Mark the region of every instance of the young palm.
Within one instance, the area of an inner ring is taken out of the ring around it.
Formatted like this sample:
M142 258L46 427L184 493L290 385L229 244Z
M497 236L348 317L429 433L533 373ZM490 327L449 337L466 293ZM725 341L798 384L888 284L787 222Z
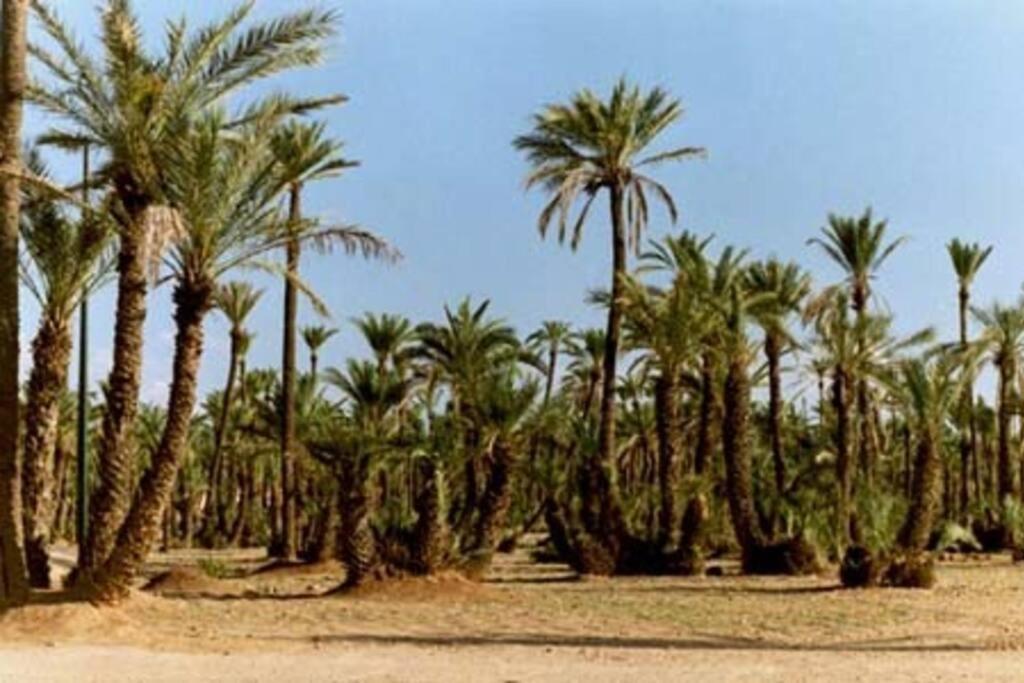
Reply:
M214 431L213 452L211 462L209 509L216 515L217 528L223 532L225 526L224 511L220 503L220 489L223 467L223 449L226 436L230 412L234 402L234 394L242 360L249 342L249 336L245 328L245 322L254 309L262 295L262 291L245 282L233 281L217 287L215 298L215 306L229 322L230 350L228 373L225 386L217 415ZM208 524L213 521L208 514L207 519Z
M325 40L335 33L335 13L303 9L269 21L247 23L254 3L241 3L221 20L191 31L184 20L167 23L164 54L151 55L130 0L107 0L100 8L102 59L93 58L44 0L32 0L36 16L49 44L33 44L30 50L49 78L45 85L31 85L26 96L62 123L44 137L48 142L84 142L105 151L107 161L99 170L97 181L110 189L107 203L117 222L119 251L112 368L106 386L104 415L99 449L99 486L91 500L90 534L80 560L80 573L92 574L108 559L130 502L130 440L138 403L149 266L158 261L161 248L183 228L167 194L176 150L197 117L254 82L292 68L319 63ZM247 109L240 118L250 118L258 111L284 111L308 108L314 103L274 96Z
M315 382L318 375L318 369L319 351L328 341L338 333L338 329L317 325L313 326L306 326L301 329L301 335L309 353L310 361L310 374Z
M296 378L296 351L298 292L296 281L299 274L301 233L303 224L301 202L303 188L308 183L337 176L343 170L357 164L340 157L342 143L326 136L325 124L291 121L275 130L270 143L278 165L277 171L282 188L288 191L289 199L289 232L292 238L285 242L284 311L282 357L282 374L284 405L283 423L281 432L282 486L284 509L283 535L281 539L282 552L286 560L296 560L298 551L296 496L295 414L294 401Z
M752 263L748 268L746 275L746 288L752 292L759 292L771 295L772 303L757 320L765 333L764 350L768 364L769 386L769 428L776 489L780 497L786 493L786 465L784 456L781 419L784 407L781 386L781 356L794 344L787 328L789 318L800 310L810 290L810 277L795 263L783 263L774 259Z
M810 239L807 243L817 245L846 272L852 305L859 327L863 327L863 320L867 314L867 307L871 292L871 282L882 265L903 242L904 237L886 242L887 220L875 222L870 207L858 217L845 217L832 214L828 215L828 226L822 229L823 237ZM876 436L871 424L868 389L865 381L856 376L855 381L858 430L858 454L861 468L870 486L873 475L877 448L875 442Z
M54 499L53 462L57 438L60 401L65 394L72 342L71 333L72 318L81 298L97 287L110 272L112 264L110 245L111 228L107 222L90 216L72 219L51 194L33 190L27 193L23 206L21 235L26 257L21 269L24 283L41 307L38 330L32 344L32 367L28 383L25 410L24 462L23 479L25 547L30 582L34 587L49 588L49 564L47 552L56 503ZM29 166L39 176L47 175L36 155L29 156Z
M613 494L615 443L615 382L621 320L621 280L627 271L627 244L637 245L648 220L648 194L665 204L671 219L676 221L676 205L668 189L643 172L648 167L705 154L702 148L684 147L658 153L647 151L659 136L683 115L682 105L659 88L644 92L620 79L606 101L587 89L575 94L568 104L550 105L534 116L533 131L515 138L514 145L525 154L533 169L526 177L527 188L540 184L551 197L539 216L538 224L542 237L557 214L560 242L568 236L573 249L578 245L592 204L602 191L607 191L610 211L612 252L611 296L607 319L597 461L589 466L592 481L591 495L584 503L584 521L587 531L614 545L614 538L621 527L621 512L615 507ZM570 230L569 223L570 212L581 197L583 202Z
M946 245L957 278L958 290L958 307L959 339L961 348L966 351L968 347L968 322L970 306L970 290L977 273L993 251L991 246L983 248L978 243L967 243L954 239ZM958 423L961 432L960 451L961 460L960 503L961 515L966 514L970 502L969 485L969 470L971 461L977 457L975 427L971 415L971 406L973 402L973 378L969 378L964 390L963 400L960 407Z
M292 223L283 219L277 207L280 186L272 172L278 161L265 141L274 119L256 121L242 129L225 130L225 118L213 113L198 121L185 139L180 142L169 175L168 192L181 213L186 231L163 259L174 285L176 334L167 423L156 452L118 537L116 548L95 579L95 593L99 599L115 599L123 595L153 543L187 443L190 417L196 401L196 385L203 340L203 319L216 302L217 280L236 266L259 264L258 258L296 239ZM389 254L386 243L360 230L329 228L307 228L299 237L324 243L342 243L349 251L357 249L369 257Z

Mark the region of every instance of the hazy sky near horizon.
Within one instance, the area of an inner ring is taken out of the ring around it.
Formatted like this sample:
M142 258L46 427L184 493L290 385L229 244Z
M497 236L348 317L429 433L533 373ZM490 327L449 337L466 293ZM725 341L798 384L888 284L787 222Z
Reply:
M977 303L1017 297L1022 279L1024 185L1024 4L1006 2L750 0L708 2L571 0L332 0L344 19L327 64L277 81L299 94L346 93L352 101L327 115L331 129L363 165L343 178L309 187L304 205L319 216L362 224L390 240L405 256L397 266L367 263L341 255L307 257L302 272L331 306L340 333L321 354L325 367L366 351L348 319L368 310L402 313L416 321L439 318L443 305L467 297L492 299L492 310L526 334L542 320L556 318L589 325L601 323L601 314L583 302L587 289L608 284L609 247L606 210L594 212L578 252L538 238L535 225L542 196L523 191L524 161L510 144L538 108L586 86L604 93L621 74L645 86L661 85L685 102L686 117L664 135L661 146L702 145L710 158L658 171L681 206L681 223L672 227L662 212L652 213L650 237L686 228L750 248L753 255L799 259L822 285L836 281L841 274L805 241L819 232L828 212L855 213L870 205L909 241L888 262L875 286L881 301L895 312L901 331L934 324L945 338L955 335L955 283L943 245L954 236L997 245L975 286ZM173 330L168 290L153 294L147 325L143 397L162 400L170 379ZM257 277L268 289L249 326L256 332L250 367L277 365L280 358L281 284ZM194 25L224 12L230 3L136 0L145 27L155 46L163 20L186 13ZM93 381L110 368L113 287L93 300L90 364ZM211 315L201 380L203 391L222 386L229 346L223 320ZM95 34L94 2L54 2L87 44ZM263 0L257 14L269 16L301 3ZM34 308L27 304L23 330L25 353L34 328ZM58 169L71 174L79 162L64 158ZM39 131L40 117L30 112L26 128ZM317 322L308 306L302 307L302 323Z

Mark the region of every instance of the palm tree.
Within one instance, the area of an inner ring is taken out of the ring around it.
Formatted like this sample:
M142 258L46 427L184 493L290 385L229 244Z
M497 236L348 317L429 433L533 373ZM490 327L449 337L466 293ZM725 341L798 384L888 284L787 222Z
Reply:
M204 317L216 302L217 280L227 272L298 239L343 244L348 251L361 250L365 256L383 256L390 253L387 244L368 233L350 228L308 227L300 233L278 214L277 201L281 187L272 171L279 161L266 141L277 116L255 121L240 129L225 130L226 118L214 112L198 120L186 139L179 141L178 153L172 160L167 191L180 211L186 231L163 260L175 284L174 295L176 331L175 350L165 430L118 538L114 551L95 579L95 598L105 601L122 596L156 539L163 510L170 497L176 475L186 449L191 415L195 407L197 377L202 347Z
M903 243L904 237L886 243L887 220L875 222L869 206L859 217L845 217L832 214L828 215L828 226L822 229L823 237L810 239L807 243L818 245L837 264L845 271L850 293L850 298L857 320L857 326L862 328L871 292L871 281L885 261ZM869 396L866 382L860 377L851 378L855 383L858 427L858 453L861 469L870 488L874 471L877 448L870 418Z
M49 193L34 191L28 193L22 212L22 238L27 258L22 267L23 279L29 292L36 298L41 308L39 327L32 344L32 366L26 395L23 480L25 547L30 583L35 587L46 588L50 585L47 549L55 511L53 465L57 437L60 402L65 393L72 345L71 322L78 303L111 271L110 227L106 222L86 217L74 221ZM45 176L46 172L34 152L27 163L37 176Z
M270 142L279 167L278 172L282 185L289 193L289 228L294 238L285 243L286 271L284 275L284 305L282 373L284 408L281 436L283 519L281 550L285 560L295 560L297 556L295 438L295 416L296 350L298 291L296 284L300 261L300 236L302 229L301 199L303 187L308 183L336 176L344 169L353 167L356 163L340 157L342 143L327 137L323 123L291 121L277 130Z
M90 533L78 565L81 576L95 573L109 558L130 502L130 440L138 402L149 269L160 257L160 250L183 229L166 191L176 150L197 117L251 83L291 68L320 62L324 41L334 33L337 16L331 11L301 10L273 20L246 25L253 3L241 3L221 20L191 32L184 19L167 24L164 55L147 55L141 25L129 0L107 0L100 10L103 59L94 59L43 0L32 0L41 29L57 52L43 44L32 45L32 52L49 77L46 88L33 85L26 90L29 99L63 123L42 137L47 142L78 141L106 151L106 163L99 169L97 182L110 187L109 208L117 220L119 252L112 369L106 384L105 408L99 449L99 486L91 500ZM306 110L314 103L277 95L257 102L239 115L241 120L252 119L258 112Z
M543 396L543 404L547 405L551 398L553 390L555 377L557 373L557 365L560 352L571 342L572 330L569 324L562 321L549 320L543 322L540 327L526 339L526 344L532 348L545 352L547 359L545 370L545 384Z
M769 386L769 426L776 490L780 497L786 493L786 464L784 458L781 420L783 409L783 400L781 386L781 357L787 346L792 346L793 341L787 329L787 318L799 311L810 290L810 277L795 263L783 263L774 259L751 263L747 270L747 287L750 291L769 294L772 301L758 321L765 333L764 350L768 364Z
M932 529L933 521L938 505L938 487L941 470L943 430L947 417L962 395L961 387L970 371L957 373L956 363L972 361L947 354L930 361L915 359L904 362L888 383L893 396L905 412L916 433L917 451L913 471L911 504L899 536L900 547L911 553L919 553L926 548Z
M210 475L210 494L207 510L213 513L214 518L207 514L208 528L213 529L212 522L216 519L216 528L223 531L225 522L223 509L220 503L220 488L223 466L223 448L238 375L245 348L248 344L248 334L245 329L245 321L252 312L262 295L262 290L256 289L250 284L242 281L232 281L217 288L215 296L215 306L225 317L229 323L230 351L228 373L215 425Z
M350 425L336 423L331 429L331 439L314 447L326 453L336 461L340 477L340 494L342 557L347 569L345 585L350 587L361 584L371 573L380 559L369 520L375 505L369 487L372 468L380 466L382 457L390 450L390 443L400 425L396 414L408 395L408 384L392 370L381 376L375 364L369 361L349 360L345 373L333 368L326 371L326 379L343 393L351 405Z
M970 306L970 289L978 272L992 252L992 246L982 248L978 243L967 243L954 239L946 245L957 278L958 288L958 304L959 338L961 348L966 351L968 347L968 321ZM974 422L971 418L973 399L973 382L971 378L966 384L958 421L961 432L960 451L961 460L960 505L961 514L965 515L970 502L969 485L969 471L971 460L977 458L976 447L976 436Z
M3 274L0 284L0 364L0 491L0 598L20 602L28 596L21 527L21 477L18 446L19 418L18 384L19 380L19 349L18 250L21 192L17 172L20 166L23 99L26 82L26 30L29 0L4 0L2 4L2 45L0 49L0 128L3 132L0 148L5 168L0 180L0 270Z
M580 196L585 198L571 230L570 244L577 247L591 206L602 189L609 193L612 251L611 297L608 308L597 458L588 468L590 496L584 501L583 520L587 531L600 537L602 544L612 541L621 525L621 514L611 494L614 480L615 432L615 383L621 321L621 280L627 272L627 243L637 245L648 220L648 193L664 204L673 223L678 212L669 190L642 171L646 167L703 155L703 148L686 147L645 155L654 140L683 115L681 104L658 87L645 93L620 79L605 102L589 90L578 91L567 104L550 105L534 116L533 131L515 138L514 147L524 152L533 169L526 177L526 187L541 185L551 196L539 217L538 226L543 237L557 213L560 242L567 237L569 215Z
M985 328L978 343L989 352L998 372L997 439L997 494L1000 501L1004 501L1015 494L1010 450L1011 446L1011 420L1016 407L1016 397L1015 386L1020 366L1021 357L1024 352L1024 301L1008 307L996 303L985 309L972 308L973 315Z
M310 360L310 375L315 381L317 377L318 367L318 358L319 350L334 336L339 332L336 328L329 328L322 326L306 326L301 329L301 334L309 352Z
M381 374L385 373L388 367L399 369L408 355L416 337L416 333L411 322L406 318L399 315L366 313L360 318L354 319L353 322L366 341L377 362L378 369Z

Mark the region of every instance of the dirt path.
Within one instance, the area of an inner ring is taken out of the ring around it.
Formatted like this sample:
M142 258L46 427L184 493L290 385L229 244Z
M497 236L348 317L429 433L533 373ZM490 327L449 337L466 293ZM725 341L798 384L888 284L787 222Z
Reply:
M1024 571L1002 556L943 563L935 590L838 590L833 575L799 578L629 578L610 580L579 580L562 567L533 565L524 556L504 557L489 581L481 585L454 578L397 582L351 595L321 597L342 578L337 565L257 571L262 558L251 553L177 553L156 558L151 571L180 568L155 583L162 595L142 591L121 607L102 609L76 603L39 604L0 614L0 681L444 681L757 681L1017 681L1024 668Z

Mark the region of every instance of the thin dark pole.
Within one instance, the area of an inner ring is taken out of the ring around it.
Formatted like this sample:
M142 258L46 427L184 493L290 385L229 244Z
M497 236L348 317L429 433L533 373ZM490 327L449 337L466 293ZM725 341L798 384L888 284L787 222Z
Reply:
M79 339L79 363L77 421L77 468L76 533L80 558L86 542L88 531L88 442L87 438L88 426L88 307L87 294L83 292L80 304ZM82 166L83 182L82 188L83 210L83 220L87 219L85 212L89 199L88 183L89 171L89 146L87 142L83 148Z

